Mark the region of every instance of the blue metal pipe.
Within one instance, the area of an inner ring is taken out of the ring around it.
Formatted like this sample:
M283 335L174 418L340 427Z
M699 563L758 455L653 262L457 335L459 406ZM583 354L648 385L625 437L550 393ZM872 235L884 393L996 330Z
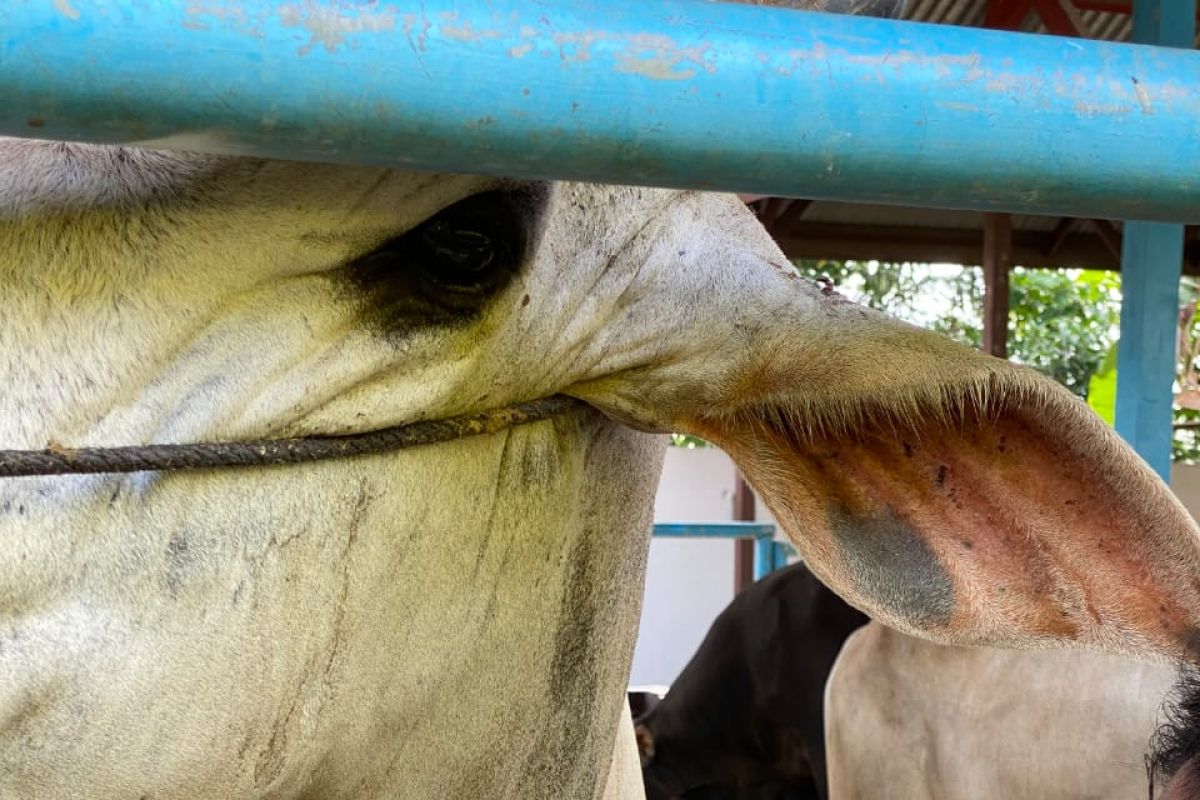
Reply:
M655 523L652 532L655 537L678 538L741 538L770 539L775 535L775 525L768 523L740 522L714 523L680 522L676 523Z
M917 205L1200 223L1200 94L1200 53L685 0L568 0L553 4L523 0L426 0L422 4L339 0L163 2L156 0L10 0L0 5L0 134L150 145L231 153L546 178L594 180Z

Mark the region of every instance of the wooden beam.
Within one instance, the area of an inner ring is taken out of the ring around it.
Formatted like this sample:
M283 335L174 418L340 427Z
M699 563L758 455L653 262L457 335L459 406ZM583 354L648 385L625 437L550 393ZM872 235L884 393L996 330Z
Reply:
M754 583L755 543L754 539L737 539L734 543L734 590L735 594ZM739 471L736 478L733 500L732 516L734 521L753 521L755 517L755 495Z
M1044 252L1047 257L1052 257L1057 254L1066 240L1067 236L1075 230L1078 224L1078 219L1070 217L1063 217L1056 226L1051 235L1050 242Z
M1098 236L1108 250L1117 258L1121 258L1122 250L1122 234L1110 220L1095 219L1091 221L1097 232Z
M987 213L984 222L983 267L985 287L983 317L983 350L1000 358L1007 358L1007 325L1009 313L1009 301L1008 280L1012 254L1012 219L1010 214Z
M791 201L775 221L772 227L772 233L777 236L782 235L798 223L813 203L810 199L796 199Z
M933 228L801 221L776 237L776 242L790 259L818 259L895 262L982 264L983 235L981 229ZM1012 264L1035 268L1119 269L1119 261L1096 233L1076 231L1068 235L1052 254L1047 254L1053 240L1052 232L1013 230ZM1200 276L1200 232L1190 235L1186 246L1183 270L1185 274Z
M1033 6L1033 0L988 0L983 27L1001 30L1018 30Z
M759 220L767 230L769 234L770 232L774 237L776 228L776 222L787 206L789 202L787 199L778 197L771 197L761 201L761 211L758 215Z

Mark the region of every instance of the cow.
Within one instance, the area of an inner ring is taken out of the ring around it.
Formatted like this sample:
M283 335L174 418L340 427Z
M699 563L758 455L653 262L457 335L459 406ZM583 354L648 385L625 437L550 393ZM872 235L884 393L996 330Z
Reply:
M939 641L1010 646L1080 645L1163 658L1196 658L1200 649L1200 530L1150 468L1082 403L1048 379L848 302L829 286L803 280L734 195L217 156L140 147L3 139L0 154L0 448L63 454L83 448L340 436L503 409L536 398L565 396L578 401L548 419L422 446L295 464L0 479L0 797L320 799L640 797L634 737L618 739L647 553L653 493L669 430L690 433L724 448L741 467L814 574L854 606L899 629Z
M713 623L697 651L678 676L665 698L635 722L647 800L703 796L751 799L769 795L784 798L826 798L823 709L826 679L845 638L869 620L820 583L803 564L794 564L769 575L739 593Z
M828 679L826 715L830 797L836 800L967 798L974 800L1037 800L1044 798L1090 798L1094 800L1124 800L1146 794L1145 754L1156 724L1156 711L1175 680L1176 670L1169 666L1081 650L1021 651L939 645L915 638L873 622L850 636Z

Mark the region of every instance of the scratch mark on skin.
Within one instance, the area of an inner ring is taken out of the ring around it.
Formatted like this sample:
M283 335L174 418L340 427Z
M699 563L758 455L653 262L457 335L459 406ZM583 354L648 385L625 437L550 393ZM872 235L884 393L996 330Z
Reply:
M483 563L491 545L492 536L495 531L496 515L498 507L499 494L503 483L502 479L512 443L512 428L504 431L504 441L499 459L495 478L492 482L493 490L487 522L483 529L485 533L483 540L479 544L476 562L472 574L472 582L477 579Z
M304 717L317 716L332 692L332 676L337 659L345 644L345 622L351 575L351 561L367 509L373 499L369 494L367 478L363 478L359 484L358 494L347 525L348 534L339 559L342 575L331 626L332 634L327 652L322 662L317 662L318 656L311 659L290 699L287 710L274 724L267 745L259 752L254 769L254 784L263 790L277 780L284 770L289 740L301 723L297 714L299 708ZM319 699L315 711L308 701L315 696Z
M323 672L323 677L327 684L336 657L344 643L344 632L343 625L350 581L350 563L352 554L357 541L365 512L371 500L368 491L367 479L363 478L360 483L359 492L350 522L347 540L341 558L343 576L333 624L334 637Z

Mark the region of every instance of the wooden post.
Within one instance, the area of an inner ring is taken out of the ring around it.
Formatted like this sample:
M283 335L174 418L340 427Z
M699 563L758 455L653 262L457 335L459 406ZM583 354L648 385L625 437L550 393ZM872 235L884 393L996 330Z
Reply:
M989 354L1002 358L1007 358L1007 325L1009 313L1008 273L1011 266L1012 238L1011 216L1007 214L987 213L984 222L984 237L983 260L985 292L984 297L982 349Z
M735 539L734 544L734 588L735 594L753 583L754 579L755 543L754 539ZM755 517L755 495L739 471L736 477L732 514L734 521L753 521Z

